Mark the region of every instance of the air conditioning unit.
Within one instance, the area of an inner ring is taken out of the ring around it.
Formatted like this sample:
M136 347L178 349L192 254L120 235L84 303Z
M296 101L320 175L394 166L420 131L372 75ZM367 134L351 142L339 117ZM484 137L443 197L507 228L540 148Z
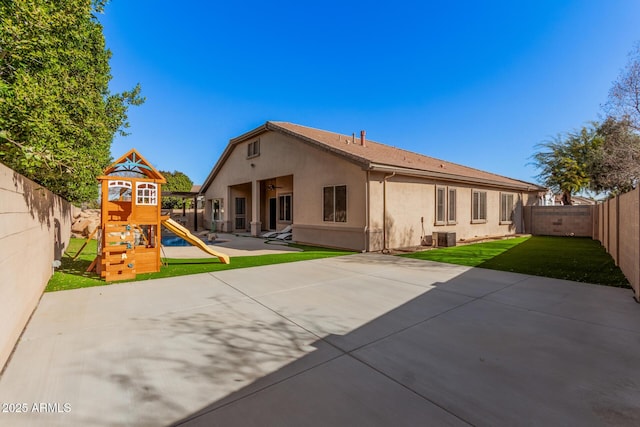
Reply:
M456 246L456 232L433 232L433 239L434 247L447 247Z

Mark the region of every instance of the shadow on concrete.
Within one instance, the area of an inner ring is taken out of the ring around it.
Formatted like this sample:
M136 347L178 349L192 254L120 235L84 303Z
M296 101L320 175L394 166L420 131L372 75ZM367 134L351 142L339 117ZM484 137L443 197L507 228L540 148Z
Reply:
M640 371L637 367L640 350L640 310L624 290L510 273L380 255L365 254L285 265L234 278L229 272L194 276L198 286L188 287L178 281L133 284L49 295L50 309L19 346L15 365L5 373L1 401L44 401L68 398L74 406L70 414L15 414L12 425L137 425L225 426L444 425L638 425L640 410Z
M526 276L472 269L443 282L433 284L417 297L342 336L327 334L314 343L315 350L264 376L254 356L259 354L283 360L303 349L288 329L297 316L274 324L251 326L253 335L277 334L285 339L286 345L264 348L267 340L247 341L232 329L222 329L206 316L186 316L175 320L170 328L177 337L197 331L204 343L219 345L215 352L204 352L201 365L187 360L176 360L173 374L206 377L215 382L223 378L259 376L254 382L225 396L171 425L179 426L238 425L538 425L636 425L640 419L640 372L637 368L638 335L602 325L546 315L509 304L500 304L490 299L493 293L531 279ZM222 357L227 362L224 369L215 368ZM317 327L321 330L322 324L332 319L318 318ZM559 291L558 302L562 302L565 292ZM337 354L321 355L330 350Z

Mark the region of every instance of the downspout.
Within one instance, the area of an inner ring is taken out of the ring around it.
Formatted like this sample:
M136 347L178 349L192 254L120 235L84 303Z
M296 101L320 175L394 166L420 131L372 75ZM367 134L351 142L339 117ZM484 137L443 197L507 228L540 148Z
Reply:
M387 212L386 205L386 184L388 179L394 177L396 174L396 172L391 173L393 174L387 175L383 178L383 246L382 253L388 253L389 251L387 247L387 231L386 210Z
M521 191L519 194L520 199L519 200L519 212L520 214L518 218L518 226L516 226L515 232L517 235L520 229L520 232L524 233L525 227L524 217L525 205L524 192Z

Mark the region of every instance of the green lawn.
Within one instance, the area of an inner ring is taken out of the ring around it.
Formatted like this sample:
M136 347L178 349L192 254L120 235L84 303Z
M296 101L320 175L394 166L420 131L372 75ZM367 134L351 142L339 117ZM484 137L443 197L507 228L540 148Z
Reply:
M621 271L614 263L611 257L598 242L587 238L534 236L516 238L420 252L399 256L505 271L591 283L621 287L629 287L628 282Z
M351 254L352 252L301 245L290 244L290 246L302 249L304 252L294 252L283 254L237 257L232 258L230 264L221 264L216 258L186 259L166 259L168 265L162 267L160 272L136 275L136 281L217 271L307 260L344 255ZM86 273L85 271L95 257L97 246L95 242L90 242L78 259L72 262L71 258L84 242L84 239L76 239L72 238L67 252L62 259L61 267L57 269L46 287L45 292L64 290L104 285L108 284L95 273Z

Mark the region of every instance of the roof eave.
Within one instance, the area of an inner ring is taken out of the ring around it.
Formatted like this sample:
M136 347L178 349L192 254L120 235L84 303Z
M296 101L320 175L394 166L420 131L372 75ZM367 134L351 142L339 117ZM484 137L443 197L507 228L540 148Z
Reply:
M383 172L395 173L409 176L424 177L432 178L467 184L481 184L485 186L513 189L523 191L545 191L546 189L531 183L522 182L522 184L514 183L511 184L495 180L491 180L484 178L475 178L443 172L414 169L382 164L371 163L368 170Z

